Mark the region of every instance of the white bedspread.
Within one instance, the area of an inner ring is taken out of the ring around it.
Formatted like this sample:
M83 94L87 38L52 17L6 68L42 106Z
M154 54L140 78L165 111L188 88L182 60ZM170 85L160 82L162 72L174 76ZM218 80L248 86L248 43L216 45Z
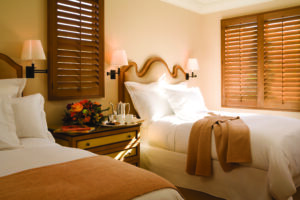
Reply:
M251 148L253 162L249 166L268 171L269 188L272 195L277 199L287 199L295 193L298 186L294 184L293 178L300 176L300 120L291 118L276 116L254 115L227 113L220 113L224 115L239 115L249 127L250 130ZM186 153L187 150L189 134L194 121L186 121L179 119L175 116L167 116L152 123L148 128L147 139L150 145L181 153ZM217 158L214 141L214 137L212 137L212 158L217 160ZM200 118L206 116L204 113Z
M82 158L92 156L96 156L96 154L83 150L74 148L64 147L55 143L53 143L48 140L37 138L27 138L25 139L21 139L21 141L23 148L14 149L10 150L4 150L0 151L0 178L4 176L25 170L49 165L54 164L61 163ZM164 200L180 200L182 199L178 192L172 189L161 189L144 195L133 199L138 200L149 200L153 199Z

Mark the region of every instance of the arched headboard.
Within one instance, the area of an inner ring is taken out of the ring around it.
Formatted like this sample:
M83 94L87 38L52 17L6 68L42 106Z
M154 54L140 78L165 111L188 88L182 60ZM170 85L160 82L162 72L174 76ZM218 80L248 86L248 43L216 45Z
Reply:
M118 100L124 102L129 102L132 109L134 108L132 102L124 84L124 82L129 81L144 83L148 83L158 81L164 75L168 82L172 83L176 83L180 82L185 81L186 74L183 68L179 65L174 65L172 72L167 64L162 58L158 57L151 57L147 59L142 68L139 71L137 64L134 62L130 61L128 65L120 67L120 72L118 82ZM135 115L136 113L134 110L133 112Z
M3 76L3 77L1 76L2 80L4 78L22 78L23 76L23 70L22 66L18 64L8 56L2 53L0 53L0 60L5 62L10 66L12 67L16 74L16 77L12 77L11 75ZM6 69L1 69L3 75L4 73L5 75L5 71L2 71Z

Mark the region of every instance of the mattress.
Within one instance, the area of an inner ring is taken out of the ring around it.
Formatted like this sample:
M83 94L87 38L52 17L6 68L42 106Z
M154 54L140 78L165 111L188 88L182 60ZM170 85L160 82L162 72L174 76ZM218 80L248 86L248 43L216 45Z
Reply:
M300 120L296 119L278 116L271 116L251 114L220 113L223 115L227 115L234 116L239 115L244 122L248 125L250 132L252 163L247 165L251 167L263 170L268 171L268 180L270 189L279 199L286 195L290 195L296 192L296 188L293 179L300 175L300 150L299 146L300 142ZM147 141L151 146L161 148L165 150L186 154L187 150L189 135L190 131L195 120L185 120L178 118L175 116L167 116L151 123L147 129ZM212 137L212 158L217 161L217 157L214 140L214 137ZM204 113L198 116L198 119L205 117L208 113Z
M36 138L22 138L21 141L23 147L21 148L9 150L0 150L0 177L19 172L24 170L65 162L78 159L92 156L96 156L96 154L83 150L74 148L64 147L58 144L52 142L46 139ZM139 197L135 198L135 200L162 199L178 200L182 198L176 190L170 189L162 189L144 195Z

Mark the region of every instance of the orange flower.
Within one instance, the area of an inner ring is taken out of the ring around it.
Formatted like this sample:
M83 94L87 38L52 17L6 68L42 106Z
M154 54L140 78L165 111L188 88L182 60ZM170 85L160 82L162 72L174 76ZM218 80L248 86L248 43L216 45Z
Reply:
M79 103L83 104L82 105L89 102L88 101L87 99L84 100L80 101Z
M75 112L79 112L83 109L83 105L80 103L76 103L72 105L72 111Z
M94 102L95 105L102 105L98 102Z
M86 116L83 120L83 122L88 123L91 119L91 117L90 116Z
M70 112L70 116L73 117L74 117L76 113L74 112Z

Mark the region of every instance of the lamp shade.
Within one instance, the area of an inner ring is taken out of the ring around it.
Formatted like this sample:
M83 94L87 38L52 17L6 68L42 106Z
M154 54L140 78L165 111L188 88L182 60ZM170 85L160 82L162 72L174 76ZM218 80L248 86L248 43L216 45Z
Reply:
M46 59L42 45L40 40L25 40L23 46L21 57L21 59L26 60L44 60Z
M187 69L191 71L194 71L199 69L199 67L198 62L196 58L189 58L187 64Z
M112 55L111 61L111 65L114 66L120 67L118 66L128 65L128 61L126 52L124 51L126 50L115 50Z

